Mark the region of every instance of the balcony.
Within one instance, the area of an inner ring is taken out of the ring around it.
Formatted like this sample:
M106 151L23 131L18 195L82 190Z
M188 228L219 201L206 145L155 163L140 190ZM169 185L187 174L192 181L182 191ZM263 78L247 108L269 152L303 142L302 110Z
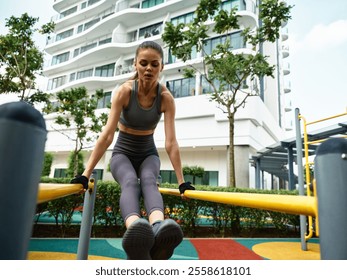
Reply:
M288 35L288 28L286 27L287 28L282 28L281 33L281 37L282 41L286 41L287 40L289 36Z
M290 74L290 63L286 62L287 63L283 63L282 70L283 68L283 74L286 75Z
M54 0L53 9L59 12L64 10L68 8L69 7L70 7L74 4L76 4L81 1L79 0L72 0L68 1L62 0Z
M290 93L291 91L291 85L290 81L285 81L284 84L283 89L284 87L284 93Z
M286 112L291 112L293 108L291 100L286 99L285 102L285 109L284 107L285 111Z
M289 46L287 45L282 45L282 58L287 58L289 55Z

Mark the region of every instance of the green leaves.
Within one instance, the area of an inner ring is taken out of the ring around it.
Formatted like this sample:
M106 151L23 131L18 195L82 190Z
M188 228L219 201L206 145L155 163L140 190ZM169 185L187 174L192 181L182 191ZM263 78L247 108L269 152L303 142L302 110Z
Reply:
M48 34L53 31L55 25L52 22L42 27L44 28L40 30L34 26L40 19L29 16L26 12L19 18L12 16L6 20L5 26L7 27L9 31L7 35L0 35L0 66L5 71L0 73L0 93L20 93L20 100L25 100L29 95L31 89L35 89L36 85L35 83L36 77L41 72L43 65L43 58L44 54L36 47L32 37L37 30L43 34Z
M290 9L293 7L288 5L285 2L276 0L263 0L260 6L260 17L262 21L262 25L260 28L260 33L259 40L266 41L275 42L275 40L279 38L280 33L280 29L283 23L289 21L287 20L291 19L290 13Z
M228 12L224 10L220 10L220 12L214 17L215 25L213 31L217 33L221 34L232 31L233 30L237 30L240 28L238 22L240 16L236 15L237 9L236 7L233 7L229 13Z
M78 155L86 144L96 139L99 132L101 132L102 128L105 124L107 119L107 114L103 113L97 116L95 112L97 108L98 99L102 98L104 94L102 90L96 91L95 96L91 97L85 87L79 87L77 88L72 88L69 90L64 90L57 93L56 96L59 106L53 107L51 106L48 113L57 112L58 114L55 121L56 124L72 129L72 133L65 133L65 130L59 129L58 131L65 135L76 144L75 145L74 153L75 161L76 163ZM75 165L74 174L78 174L77 165Z

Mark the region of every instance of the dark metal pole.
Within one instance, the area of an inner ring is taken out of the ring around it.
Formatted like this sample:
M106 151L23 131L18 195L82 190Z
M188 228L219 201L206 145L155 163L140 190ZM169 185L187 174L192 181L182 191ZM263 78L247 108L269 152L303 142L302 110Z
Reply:
M296 108L295 111L295 115L296 137L296 141L297 157L298 175L299 195L305 195L304 187L303 166L302 162L303 158L302 153L302 149L303 145L302 140L300 124L300 120L299 117L300 113L298 108ZM307 251L307 244L305 238L306 232L307 220L306 216L302 215L300 215L300 223L301 245L301 249L305 251Z
M35 109L30 105L24 102L13 102L0 105L0 259L15 260L23 260L27 258L27 252L32 232L33 221L37 202L38 188L43 167L44 153L47 132L45 122L40 112Z
M260 177L260 161L257 157L257 159L255 159L255 179L256 179L255 183L256 189L260 189L261 188Z
M316 152L315 163L315 175L317 191L318 205L318 212L320 239L320 245L321 259L326 260L347 260L347 171L347 140L340 138L332 138L327 140L319 146Z
M288 186L289 190L295 190L295 183L293 165L294 159L293 152L293 148L294 147L290 146L287 148L288 152Z
M94 187L91 192L87 191L84 197L84 203L83 208L81 225L78 245L77 258L79 260L88 260L88 253L93 220L94 207L95 203L97 187L96 173L94 170L92 175L91 180L94 180Z

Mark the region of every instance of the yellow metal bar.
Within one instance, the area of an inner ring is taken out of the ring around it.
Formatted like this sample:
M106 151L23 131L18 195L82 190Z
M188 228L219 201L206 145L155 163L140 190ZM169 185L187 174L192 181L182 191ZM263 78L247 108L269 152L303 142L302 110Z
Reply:
M347 111L346 113L339 114L329 117L317 120L316 121L306 122L306 119L301 115L298 117L303 120L304 134L304 142L305 158L306 162L305 166L307 187L307 196L311 196L311 191L309 187L311 181L310 174L310 164L308 161L308 145L311 144L319 144L327 140L327 138L313 141L308 141L308 139L307 126L340 117L347 115ZM313 236L313 217L309 215L308 220L308 224L309 232L305 237L306 241ZM318 217L316 215L316 234L319 235ZM313 192L314 197L316 197L315 189L314 190L314 194ZM315 182L313 182L314 188L315 188ZM341 136L345 138L347 136Z
M319 236L319 221L318 217L316 217L315 224L315 235L318 236ZM313 179L313 187L314 197L317 197L316 179ZM318 208L318 200L316 200L317 205L316 206L317 210Z
M313 141L308 141L308 144L319 144L326 141L327 140L332 138L324 138L326 139L322 139ZM343 135L341 136L335 138L347 138L347 135Z
M329 117L325 118L310 122L307 123L307 125L310 125L314 124L328 120L335 118L337 118L342 116L347 115L347 112L339 114Z
M313 216L317 216L317 205L315 197L288 195L260 194L243 193L225 192L198 191L186 190L184 194L186 198L197 199L207 201L240 206L260 209L281 212L292 214ZM159 191L164 194L180 196L179 190L175 189L159 188Z
M308 144L307 122L305 118L301 115L300 114L300 118L303 120L304 136L304 146L305 164L305 168L307 191L307 197L311 197L311 193L310 186L311 182L310 167L309 161ZM313 220L312 215L308 216L308 234L305 235L305 239L306 241L310 239L313 235Z
M74 194L83 193L84 189L82 184L62 184L44 183L40 183L39 186L38 197L37 202L38 204L56 199L64 197L70 195ZM89 183L89 191L92 191L94 187L94 182L92 179Z

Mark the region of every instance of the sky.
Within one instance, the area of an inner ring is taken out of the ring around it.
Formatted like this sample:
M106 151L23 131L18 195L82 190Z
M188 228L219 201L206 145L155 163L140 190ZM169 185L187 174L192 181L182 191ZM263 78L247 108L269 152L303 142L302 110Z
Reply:
M293 109L292 114L294 120L294 109L299 108L300 112L309 122L347 112L347 62L347 0L287 0L288 4L294 6L291 11L292 18L287 24L289 37L288 41L290 56L286 59L290 64L291 72L288 77L291 84L291 96ZM30 16L39 17L39 25L49 22L52 16L57 15L52 7L54 0L13 0L0 2L0 33L5 35L6 31L4 26L5 20L12 15L19 16L26 11ZM41 35L34 37L40 49L43 50L45 45L45 38Z

